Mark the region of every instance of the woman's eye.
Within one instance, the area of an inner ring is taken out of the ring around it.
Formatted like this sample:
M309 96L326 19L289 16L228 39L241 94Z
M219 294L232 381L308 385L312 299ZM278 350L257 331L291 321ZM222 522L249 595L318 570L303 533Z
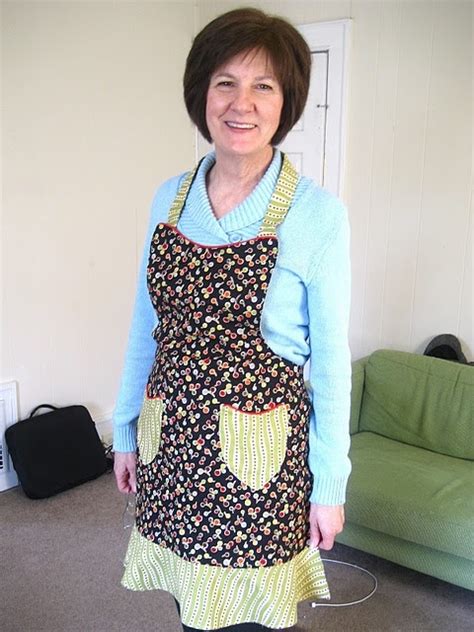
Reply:
M224 81L226 80L218 82L218 86L229 87L233 85L231 81Z
M272 86L271 86L267 84L258 84L258 88L264 90L272 90Z

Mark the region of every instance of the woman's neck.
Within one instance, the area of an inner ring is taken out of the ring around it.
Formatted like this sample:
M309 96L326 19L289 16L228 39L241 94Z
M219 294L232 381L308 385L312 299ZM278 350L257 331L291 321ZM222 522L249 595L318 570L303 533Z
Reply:
M234 208L248 196L262 178L273 158L273 148L270 146L256 156L231 156L221 153L216 148L216 161L212 168L208 171L206 180L209 199L214 213L218 219Z

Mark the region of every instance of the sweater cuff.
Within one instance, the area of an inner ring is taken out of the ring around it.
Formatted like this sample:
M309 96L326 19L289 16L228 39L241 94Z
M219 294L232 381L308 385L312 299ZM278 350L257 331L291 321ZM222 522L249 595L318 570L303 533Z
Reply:
M135 452L137 445L136 432L137 420L136 420L124 426L114 426L113 445L113 452Z
M313 490L310 496L310 502L323 505L343 505L346 500L346 492L347 482L349 477L334 478L318 476L318 478L314 480Z

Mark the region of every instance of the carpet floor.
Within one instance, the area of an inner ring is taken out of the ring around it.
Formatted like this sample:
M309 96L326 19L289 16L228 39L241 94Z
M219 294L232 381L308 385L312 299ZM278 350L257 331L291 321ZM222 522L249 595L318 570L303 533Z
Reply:
M122 527L125 497L117 490L113 473L107 473L99 478L47 499L31 500L17 487L0 493L0 627L3 632L180 632L182 628L172 595L164 591L134 592L121 588L122 562L130 531ZM321 551L323 558L349 562L367 569L377 577L378 589L372 597L361 603L345 607L311 607L311 600L299 603L297 631L406 632L461 632L474 630L474 593L343 545L336 543L331 551ZM373 579L357 568L326 562L325 567L332 598L328 603L359 600L373 589Z

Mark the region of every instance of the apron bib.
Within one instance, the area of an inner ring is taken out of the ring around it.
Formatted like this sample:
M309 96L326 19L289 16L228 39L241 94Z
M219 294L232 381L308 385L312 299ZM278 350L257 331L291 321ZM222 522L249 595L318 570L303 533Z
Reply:
M137 471L136 522L126 555L123 585L134 590L167 589L180 601L183 624L202 629L213 629L251 620L272 627L283 627L295 624L297 601L311 597L329 598L329 591L318 549L309 549L309 513L312 478L308 465L310 400L305 386L302 367L272 352L260 333L262 309L278 252L276 229L290 208L298 177L285 155L281 171L258 237L222 246L206 246L189 240L176 228L197 169L186 177L169 212L168 222L158 224L152 237L147 275L149 293L160 323L152 334L158 345L137 425ZM282 584L290 580L290 590Z

